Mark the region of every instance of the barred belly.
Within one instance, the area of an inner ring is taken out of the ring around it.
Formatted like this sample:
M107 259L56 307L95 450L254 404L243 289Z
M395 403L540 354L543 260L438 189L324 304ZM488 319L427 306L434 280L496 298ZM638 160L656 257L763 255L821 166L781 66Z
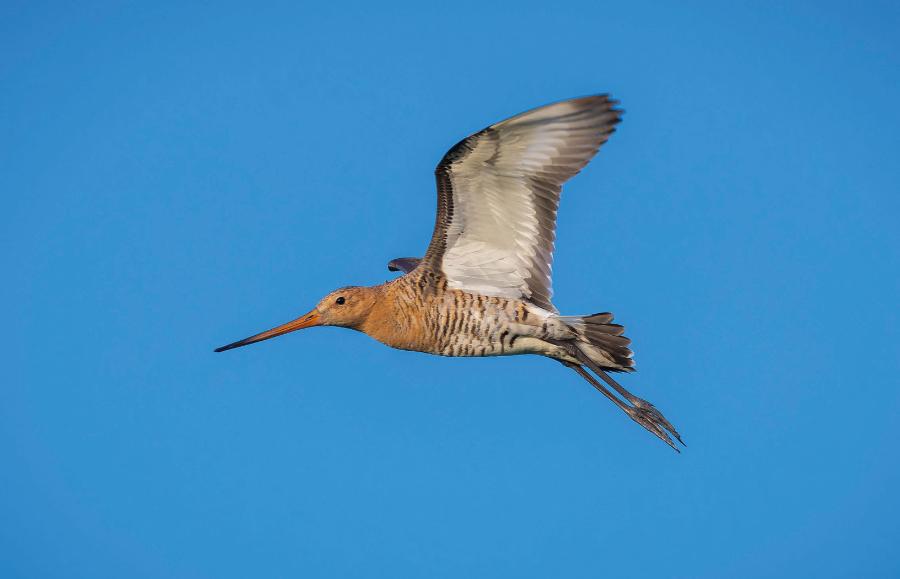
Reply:
M362 326L355 328L391 347L446 356L474 357L525 354L538 354L563 359L566 355L562 349L547 341L569 340L574 337L573 331L554 314L522 300L481 295L448 288L445 280L429 278L422 274L412 273L397 279L384 287L386 303L391 305L371 314Z
M451 290L430 303L427 330L432 337L431 353L447 356L494 356L533 353L544 353L549 345L540 338L550 337L551 330L548 318L549 313L518 300L467 293L457 290Z

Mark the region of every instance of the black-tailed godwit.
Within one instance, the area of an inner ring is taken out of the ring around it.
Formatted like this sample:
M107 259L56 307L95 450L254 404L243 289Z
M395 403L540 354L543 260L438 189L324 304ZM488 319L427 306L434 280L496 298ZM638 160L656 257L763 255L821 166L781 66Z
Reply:
M614 131L622 113L606 94L562 101L525 112L479 131L452 147L436 168L438 203L436 223L429 247L423 258L398 258L387 264L390 270L404 272L399 278L373 287L344 287L327 294L312 311L288 323L215 350L220 352L313 326L340 326L360 331L391 347L447 356L487 356L533 354L549 357L574 370L637 422L676 450L672 437L682 442L677 431L652 404L629 393L607 373L634 371L630 342L609 312L583 316L561 316L552 303L551 267L561 186L584 167ZM607 386L599 382L589 371L600 377Z

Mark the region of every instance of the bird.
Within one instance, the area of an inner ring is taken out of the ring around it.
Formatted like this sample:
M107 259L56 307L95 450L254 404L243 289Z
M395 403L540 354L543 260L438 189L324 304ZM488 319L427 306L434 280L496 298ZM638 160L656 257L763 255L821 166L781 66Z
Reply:
M544 105L495 123L461 140L447 152L436 167L437 211L433 234L424 256L397 258L388 262L388 270L403 274L380 285L342 287L327 294L311 311L285 324L215 349L218 353L315 326L336 326L359 331L392 348L453 357L536 355L550 358L573 370L631 418L679 453L673 439L684 445L679 433L654 405L630 393L609 374L635 371L631 342L610 312L587 315L561 315L552 302L552 267L558 211L562 185L586 166L619 125L623 112L608 94L597 94Z

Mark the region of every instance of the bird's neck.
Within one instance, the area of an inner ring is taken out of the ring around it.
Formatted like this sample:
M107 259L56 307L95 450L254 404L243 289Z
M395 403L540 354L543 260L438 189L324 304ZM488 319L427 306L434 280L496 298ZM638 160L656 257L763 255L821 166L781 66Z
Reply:
M377 297L364 320L354 328L391 347L403 349L414 349L423 330L421 304L415 304L411 296L415 284L407 275L371 289L376 293ZM416 312L409 311L417 305L419 306Z
M366 328L378 323L377 321L380 316L380 312L383 308L384 296L384 284L374 286L358 288L360 292L359 299L365 302L366 306L357 316L353 321L345 326L351 329L367 333L369 333Z

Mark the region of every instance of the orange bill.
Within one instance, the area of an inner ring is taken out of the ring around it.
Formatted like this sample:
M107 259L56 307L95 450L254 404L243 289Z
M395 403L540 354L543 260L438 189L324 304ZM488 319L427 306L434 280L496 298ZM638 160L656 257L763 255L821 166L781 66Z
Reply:
M279 336L293 331L315 326L321 325L320 317L317 311L313 310L307 314L287 323L266 331L233 343L215 349L215 352L220 352L236 348L255 343Z

